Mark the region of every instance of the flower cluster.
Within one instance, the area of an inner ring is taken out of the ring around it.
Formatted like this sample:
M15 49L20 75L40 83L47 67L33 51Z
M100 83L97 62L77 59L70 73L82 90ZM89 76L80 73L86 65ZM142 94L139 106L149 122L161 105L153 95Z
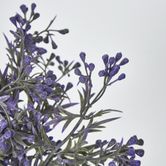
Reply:
M120 69L120 67L128 63L130 61L126 58L123 59L121 60L122 57L122 54L121 53L117 53L115 57L108 57L110 56L106 54L102 56L102 59L105 66L105 69L104 70L100 70L99 72L99 76L102 77L107 77L108 81L108 85L110 85L113 83L111 82L110 82L115 75L118 74L118 73ZM118 78L114 81L113 82L120 80L123 80L125 78L125 74L123 73L119 75ZM119 63L120 59L121 61L121 62ZM119 64L117 64L118 62Z
M80 55L82 65L78 62L64 60L53 52L49 56L44 44L51 44L53 50L57 49L57 45L53 37L56 32L63 35L69 32L68 28L59 30L53 29L51 27L56 18L56 16L43 31L32 31L31 27L33 22L41 16L36 10L36 4L32 3L30 9L24 4L20 6L21 14L18 13L9 19L16 29L9 32L13 35L14 40L10 41L4 34L7 44L7 55L9 60L3 72L0 69L0 165L9 166L32 166L49 166L57 165L70 166L83 166L94 165L101 166L108 162L110 166L122 165L125 166L139 166L141 162L136 158L144 156L144 150L135 148L135 145L139 146L143 146L143 140L134 136L129 139L125 145L122 140L119 144L114 138L109 141L97 139L93 144L89 144L87 139L89 133L96 132L100 132L106 123L119 119L121 117L110 117L106 119L99 119L99 117L112 112L120 113L121 111L110 109L103 109L92 112L91 107L102 97L108 86L116 82L125 78L125 73L120 74L117 79L112 80L115 75L119 72L121 66L127 64L129 60L126 58L122 59L122 54L118 53L114 58L103 54L102 59L104 63L104 69L99 71L99 76L103 78L103 83L99 92L94 92L93 82L93 78L95 67L94 63L88 63L85 52L81 52ZM69 76L72 71L79 77L77 86L82 86L80 91L78 87L79 101L72 102L67 92L73 89L74 83L69 82L64 83L63 78ZM50 132L62 122L62 135L74 119L76 122L73 129L60 140L56 135L50 136ZM67 110L76 105L80 105L80 110L75 112ZM57 67L56 70L52 70L52 67Z

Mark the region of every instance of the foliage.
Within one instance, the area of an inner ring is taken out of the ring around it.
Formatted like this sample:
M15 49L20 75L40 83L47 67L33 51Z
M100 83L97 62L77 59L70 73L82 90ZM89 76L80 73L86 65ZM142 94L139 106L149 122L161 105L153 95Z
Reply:
M99 132L104 128L106 123L119 119L121 117L111 117L103 119L103 115L113 112L121 112L121 111L110 109L103 109L93 112L90 109L103 95L107 88L116 82L125 79L125 73L118 75L120 68L130 61L126 58L122 58L122 53L117 53L115 57L109 57L109 55L103 55L102 60L104 64L104 68L99 71L99 77L104 80L99 92L93 92L93 82L92 75L96 65L87 62L85 53L81 51L80 56L82 67L79 62L63 60L59 56L54 53L46 56L47 50L40 45L51 44L52 49L57 49L57 45L54 39L54 34L57 33L64 35L70 31L67 29L56 30L51 28L56 16L43 31L32 31L31 25L34 21L39 18L40 14L36 10L36 4L32 3L30 10L24 5L20 6L22 14L17 14L10 19L16 30L9 30L14 39L11 42L4 34L7 44L7 55L9 60L4 71L0 71L0 161L1 165L22 166L54 166L58 165L69 166L84 166L93 165L100 166L104 165L106 161L109 161L109 166L139 166L140 162L135 156L143 157L144 153L143 149L136 149L134 145L143 145L143 140L133 136L125 143L123 139L119 142L114 139L108 140L97 140L92 145L87 142L88 133ZM78 91L80 99L78 103L71 101L67 92L73 88L73 83L62 84L62 78L69 75L73 71L79 77L78 85L83 88ZM54 136L48 136L48 133L54 129L59 123L63 122L62 134L66 130L68 126L74 120L78 120L67 136L60 140ZM76 113L69 111L69 108L79 104L81 109ZM50 67L57 67L61 74L55 73ZM33 150L36 152L33 154L28 152ZM22 94L27 97L22 99Z

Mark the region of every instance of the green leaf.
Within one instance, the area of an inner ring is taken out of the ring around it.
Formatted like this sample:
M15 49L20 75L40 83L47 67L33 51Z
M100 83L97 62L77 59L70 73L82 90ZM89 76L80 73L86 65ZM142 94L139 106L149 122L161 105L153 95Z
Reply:
M105 126L102 126L103 124L116 120L120 118L121 117L114 117L116 118L111 118L99 121L100 122L95 122L89 126L91 127L89 128L105 128Z
M72 146L72 141L70 137L67 145L65 149L64 148L64 152L67 151L69 151L70 150Z
M84 112L84 107L85 103L82 93L78 90L79 95L80 99L80 112L82 115L83 110Z
M101 110L94 115L94 117L98 117L111 112L118 112L122 113L122 111L111 109L104 109L106 110Z
M62 129L62 134L64 132L73 119L68 119L65 123Z

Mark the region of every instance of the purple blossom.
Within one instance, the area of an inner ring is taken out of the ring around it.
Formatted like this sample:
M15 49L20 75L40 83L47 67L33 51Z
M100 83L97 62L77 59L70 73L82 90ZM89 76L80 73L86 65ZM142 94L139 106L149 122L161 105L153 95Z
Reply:
M108 166L116 166L115 162L111 161L112 162L109 162Z
M130 138L127 143L127 145L132 145L137 144L138 139L136 135L135 135L131 137Z
M121 66L127 64L129 62L128 58L124 58L120 63L119 65Z
M84 83L88 82L87 81L87 77L82 75L79 77L79 82Z
M118 78L118 80L122 80L125 79L126 76L123 72Z
M29 56L25 56L24 59L24 64L26 65L30 65L32 59L33 58Z
M28 10L27 6L23 4L23 5L20 6L21 11L25 14L26 14Z
M66 87L66 91L67 91L73 87L73 84L70 82L69 82Z
M5 131L5 133L3 134L3 138L6 140L12 137L14 134L11 130L9 130Z
M122 57L122 53L118 52L120 53L117 53L115 57L115 61L118 62Z
M47 53L47 50L41 47L38 47L34 50L37 51L38 54L41 55Z
M141 164L142 163L138 160L131 160L130 162L130 166L140 166Z
M40 95L41 99L45 100L46 99L48 94L46 93L48 92L44 91L40 93Z
M36 4L34 3L31 4L31 9L34 14L35 7L36 9Z
M80 55L81 60L84 62L85 62L86 54L83 52L81 52Z
M101 77L108 75L106 74L108 73L104 70L99 71L99 74L97 74Z
M109 60L109 65L112 66L112 64L116 63L115 62L115 58L114 57L110 57Z
M27 76L31 73L33 69L32 65L27 65L24 70L25 75L27 75Z
M6 120L4 119L3 118L0 122L0 133L6 128L8 124Z
M30 166L31 164L29 160L25 158L23 160L23 165L26 166Z
M28 51L32 53L35 51L36 51L36 46L34 41L33 38L32 34L27 34L25 37L24 41L24 45L27 50Z
M102 59L105 65L109 64L108 63L109 56L106 54L102 56Z
M119 65L115 65L111 70L109 74L110 79L111 78L119 72L120 68L120 66Z
M91 73L94 69L95 67L96 66L92 63L90 63L88 66L88 67Z
M35 112L34 115L35 121L38 122L40 121L42 114L39 112Z
M35 139L35 136L34 135L30 135L24 138L30 143L33 143Z
M142 149L136 149L135 152L139 157L143 157L144 155L144 150Z
M51 78L46 78L45 83L48 85L52 85L53 81Z
M76 68L74 71L76 75L80 76L82 74L80 70L81 69Z
M40 17L40 14L39 13L35 13L33 16L33 20L35 20Z
M127 152L127 156L128 155L132 157L135 157L135 149L133 147L129 147Z
M10 145L6 143L5 139L2 137L0 137L0 150L5 153L5 152L9 150L10 146Z

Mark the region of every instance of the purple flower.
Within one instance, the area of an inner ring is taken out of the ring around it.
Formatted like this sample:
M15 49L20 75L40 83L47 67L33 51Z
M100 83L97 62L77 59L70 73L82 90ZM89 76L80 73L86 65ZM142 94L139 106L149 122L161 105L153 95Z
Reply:
M97 148L101 147L102 143L102 141L103 140L100 139L96 140L95 147Z
M10 17L10 21L17 27L17 21L15 15L14 17Z
M95 147L97 148L101 147L100 148L107 144L108 143L107 140L101 141L103 140L99 139L97 141L96 139Z
M109 74L110 79L111 78L119 72L120 68L120 66L119 65L115 65L111 70Z
M130 138L127 143L127 145L132 145L137 144L137 142L138 140L136 135L135 135L131 137Z
M48 92L44 91L40 93L40 95L41 99L45 100L46 99L48 94L46 93Z
M79 78L79 82L84 83L88 82L87 81L87 80L86 76L81 75Z
M24 158L23 161L23 165L26 166L30 166L31 165L29 160L26 158Z
M27 76L31 73L33 68L32 65L27 65L24 70L24 72Z
M20 162L22 162L20 161L24 158L25 152L23 150L19 150L15 153L17 153L17 157Z
M86 54L83 52L81 52L80 55L81 60L84 62L85 62Z
M109 56L106 54L102 56L102 59L105 65L109 64L108 63Z
M0 150L4 152L6 152L10 147L10 145L6 143L5 139L2 137L0 137Z
M115 58L114 57L110 57L109 60L109 64L110 66L115 63Z
M127 152L127 156L128 155L132 157L135 157L135 149L133 147L129 147Z
M26 139L29 143L33 143L35 139L35 137L36 136L30 135L26 137Z
M121 66L127 64L129 62L128 58L124 58L120 63L119 65Z
M35 20L40 17L40 14L39 13L35 13L33 16L33 20Z
M41 83L35 85L35 90L38 92L43 92L44 88L43 84L39 84Z
M27 13L28 9L26 6L26 4L25 6L24 4L20 6L21 11L25 14Z
M8 123L7 122L5 119L2 119L0 122L0 132L1 132L6 128Z
M109 162L108 166L116 166L115 162L111 161L112 162Z
M109 143L108 144L109 148L110 147L116 144L116 140L115 139L111 139Z
M69 82L66 87L66 91L67 91L73 87L73 84L70 82Z
M139 139L137 142L137 144L142 146L144 143L143 139Z
M14 133L10 130L8 130L3 134L3 138L6 140L12 137Z
M95 67L96 66L92 63L90 63L88 66L88 67L91 73L94 69Z
M37 47L39 48L36 48L37 53L40 55L47 53L47 50L41 47Z
M34 112L34 117L36 122L39 122L41 118L42 114L40 112L36 112L35 114Z
M52 130L49 125L44 125L46 126L43 126L45 130L46 133L50 132Z
M76 68L74 71L75 74L79 76L82 74L80 70L81 69Z
M32 34L27 34L25 37L24 41L24 45L26 49L32 53L36 50L35 42L34 42Z
M142 149L136 149L135 152L139 157L143 157L144 155L144 150Z
M101 77L108 75L106 74L108 73L104 70L101 70L101 72L100 70L98 74L100 78Z
M130 166L140 166L141 164L142 163L138 160L131 160L130 162Z
M45 90L49 96L50 92L51 94L53 90L51 87L47 86L45 86Z
M45 81L46 84L48 85L52 85L53 82L51 78L47 78Z
M118 78L118 80L122 80L125 79L126 76L123 72Z
M31 6L32 13L34 13L35 7L36 9L36 4L34 3L32 3Z
M29 56L25 56L24 59L24 64L26 65L30 65L32 59L33 58Z
M14 15L16 16L10 17L10 21L17 27L18 26L17 23L21 26L22 26L26 23L25 19L24 19L18 14Z
M122 53L118 52L120 53L117 53L115 57L115 61L118 62L122 57Z
M61 30L57 30L57 32L60 32L58 33L65 35L63 34L69 33L69 29L63 29Z

